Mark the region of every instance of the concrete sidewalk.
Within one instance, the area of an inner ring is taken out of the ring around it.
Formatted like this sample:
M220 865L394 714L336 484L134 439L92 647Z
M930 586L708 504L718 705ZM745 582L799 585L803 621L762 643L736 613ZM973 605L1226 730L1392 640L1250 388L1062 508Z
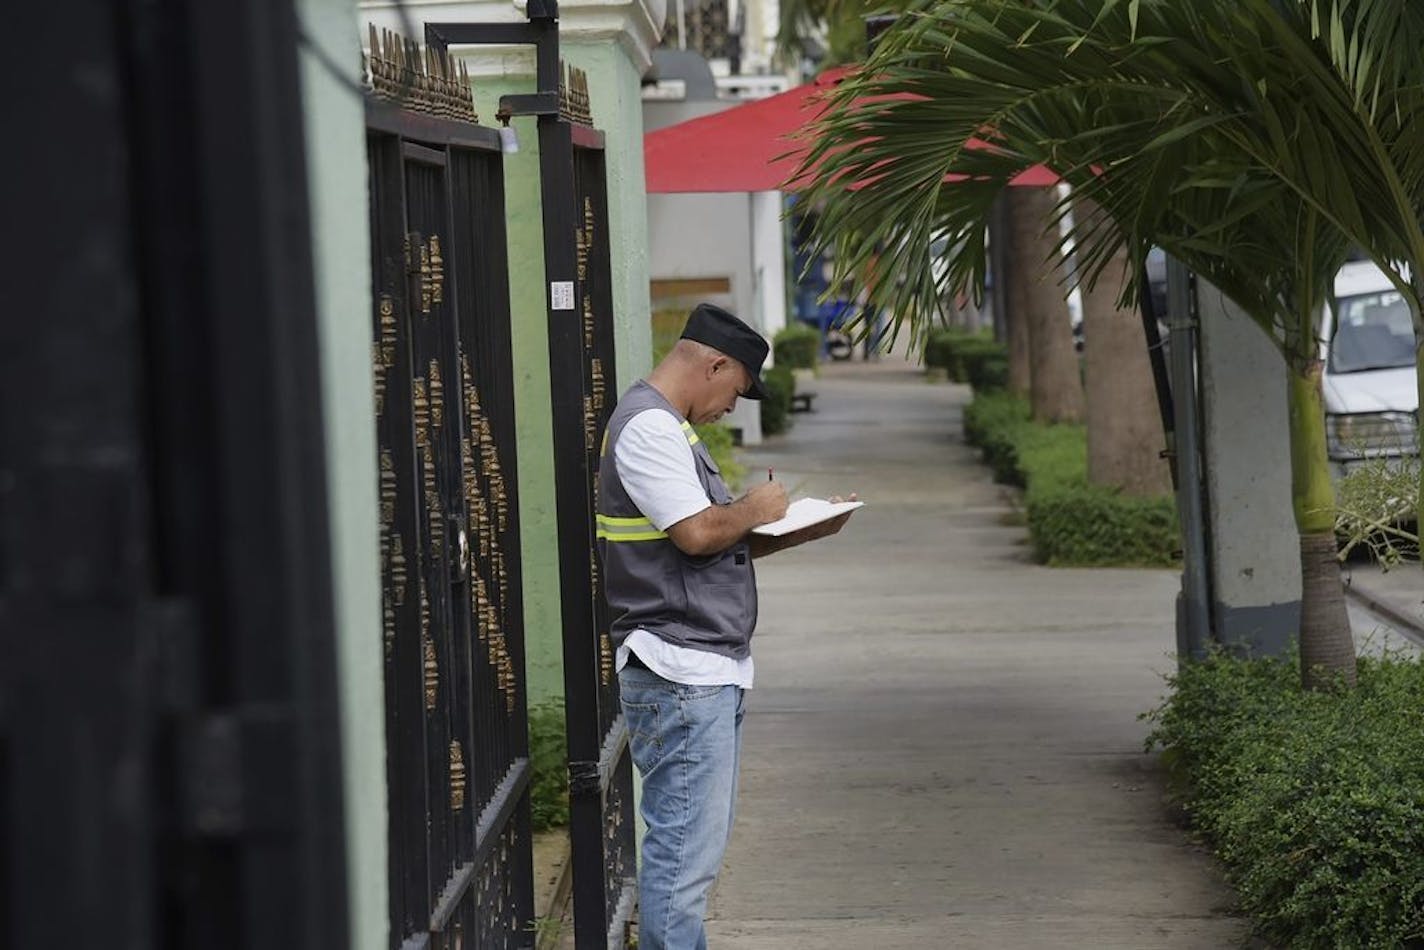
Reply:
M867 504L837 538L759 562L762 612L755 644L758 684L749 701L738 822L709 916L711 943L718 950L993 948L1224 948L1242 945L1247 926L1229 913L1231 898L1208 857L1173 823L1156 763L1141 750L1148 725L1137 719L1165 693L1160 673L1173 669L1175 573L1166 571L1046 569L1031 563L1022 528L1006 524L1007 502L959 435L966 387L925 383L917 368L888 360L831 366L815 384L817 413L797 415L794 431L745 455L756 478L769 466L804 495L859 492Z

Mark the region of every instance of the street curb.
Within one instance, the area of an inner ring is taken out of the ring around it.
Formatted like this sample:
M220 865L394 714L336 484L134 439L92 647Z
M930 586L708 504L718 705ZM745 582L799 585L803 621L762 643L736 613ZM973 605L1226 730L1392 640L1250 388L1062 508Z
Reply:
M1345 589L1346 595L1352 598L1398 627L1403 634L1420 645L1424 647L1424 624L1420 620L1409 616L1378 595L1359 585L1357 581L1352 579Z

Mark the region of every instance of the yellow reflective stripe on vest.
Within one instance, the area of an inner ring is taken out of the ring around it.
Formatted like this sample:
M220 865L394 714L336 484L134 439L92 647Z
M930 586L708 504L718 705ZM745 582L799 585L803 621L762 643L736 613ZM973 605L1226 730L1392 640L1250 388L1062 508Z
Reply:
M690 445L695 445L700 442L700 438L689 422L684 421L681 425Z
M596 514L597 529L596 534L597 538L614 543L659 540L667 537L666 533L657 530L646 517L619 517Z

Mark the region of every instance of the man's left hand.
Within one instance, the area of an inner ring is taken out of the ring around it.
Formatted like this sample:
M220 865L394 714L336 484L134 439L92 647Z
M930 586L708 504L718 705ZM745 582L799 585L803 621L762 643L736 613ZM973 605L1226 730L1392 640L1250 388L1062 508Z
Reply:
M753 557L760 557L794 547L812 541L831 536L839 532L849 520L854 511L848 511L836 517L778 537L770 537L751 535L749 541ZM848 497L832 496L827 500L832 503L858 500L857 493L851 492Z

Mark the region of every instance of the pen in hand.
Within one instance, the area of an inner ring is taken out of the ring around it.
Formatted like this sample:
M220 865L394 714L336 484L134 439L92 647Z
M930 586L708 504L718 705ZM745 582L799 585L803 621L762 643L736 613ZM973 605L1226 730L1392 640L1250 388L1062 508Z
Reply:
M769 467L767 471L768 471L768 480L769 482L774 480L773 469Z

